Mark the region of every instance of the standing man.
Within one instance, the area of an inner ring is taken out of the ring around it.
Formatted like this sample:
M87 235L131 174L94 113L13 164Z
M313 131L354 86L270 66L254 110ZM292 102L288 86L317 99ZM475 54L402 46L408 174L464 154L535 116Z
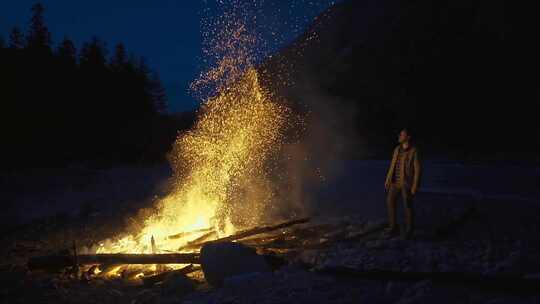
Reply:
M406 225L405 236L406 240L412 238L414 230L414 213L413 198L418 191L421 173L421 164L418 149L412 144L410 130L404 129L399 133L398 140L399 144L394 150L390 167L388 171L385 183L385 187L387 191L387 202L389 226L384 233L389 237L395 236L399 234L399 229L396 220L396 202L401 195L405 208L405 221Z

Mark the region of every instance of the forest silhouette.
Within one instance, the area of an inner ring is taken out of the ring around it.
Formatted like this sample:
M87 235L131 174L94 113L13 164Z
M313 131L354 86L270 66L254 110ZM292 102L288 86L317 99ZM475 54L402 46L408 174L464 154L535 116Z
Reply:
M170 115L167 111L167 95L157 72L150 69L144 58L130 54L122 43L115 45L112 51L108 51L106 43L94 36L78 50L73 41L66 37L54 45L44 18L45 7L38 3L32 6L32 16L26 31L14 26L6 39L0 39L0 90L3 151L2 167L58 166L76 162L88 162L104 165L116 163L139 163L162 161L179 130L189 128L194 119L194 114Z

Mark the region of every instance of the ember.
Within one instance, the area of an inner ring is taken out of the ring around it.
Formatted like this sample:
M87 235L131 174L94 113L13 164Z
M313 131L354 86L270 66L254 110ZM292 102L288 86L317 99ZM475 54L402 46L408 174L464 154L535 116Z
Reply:
M237 230L260 224L264 208L274 194L267 173L268 158L279 151L283 129L289 113L286 108L272 100L272 94L260 86L258 73L254 66L250 51L256 39L250 35L242 24L235 22L220 33L214 48L216 52L223 54L216 67L203 74L200 79L193 83L193 88L203 90L213 85L217 93L204 102L198 121L192 130L178 137L170 155L171 164L175 170L175 186L171 194L158 203L157 212L146 219L142 230L113 241L108 240L101 243L96 253L135 253L139 254L192 251L194 246L187 246L195 242L229 236Z

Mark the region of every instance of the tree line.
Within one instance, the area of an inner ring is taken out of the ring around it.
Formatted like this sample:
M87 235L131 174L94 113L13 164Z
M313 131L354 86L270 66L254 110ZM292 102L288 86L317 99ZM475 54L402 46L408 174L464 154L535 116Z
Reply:
M3 159L2 164L6 166L63 164L75 161L115 162L152 161L162 159L176 135L178 125L167 112L167 95L157 72L150 69L144 58L129 54L123 43L116 44L110 55L105 42L96 37L84 43L78 51L73 41L66 37L55 45L44 19L44 6L39 3L32 6L32 15L26 32L14 26L6 39L0 39L0 118L2 122Z

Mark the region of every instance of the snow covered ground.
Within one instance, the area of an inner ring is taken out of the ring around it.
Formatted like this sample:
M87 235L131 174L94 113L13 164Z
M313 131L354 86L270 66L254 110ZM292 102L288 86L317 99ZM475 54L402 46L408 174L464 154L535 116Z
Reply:
M418 235L416 240L408 241L397 239L341 244L325 249L305 251L290 265L270 274L252 274L227 280L223 287L215 288L200 286L197 291L188 295L164 294L159 290L122 290L115 292L82 288L81 294L99 294L99 302L136 303L422 303L540 303L540 296L536 294L512 294L495 290L482 290L472 286L439 284L431 280L408 282L396 280L365 280L318 273L317 269L340 266L360 270L387 270L407 272L456 272L536 278L540 277L540 188L536 185L540 179L540 167L523 164L467 164L444 161L426 161L421 192L416 197ZM7 229L16 225L32 223L35 219L62 214L74 216L112 214L133 211L151 204L152 200L164 194L170 181L170 168L163 166L98 170L75 168L64 170L35 170L1 175L4 210L2 217L3 227ZM384 182L388 161L349 161L335 164L336 174L327 177L325 183L309 187L305 197L315 219L321 220L351 216L368 221L380 221L386 218ZM472 206L477 210L473 218L455 227L441 239L433 237L438 228L457 218ZM0 289L0 295L8 295L9 300L20 297L28 287L22 283L22 289L13 293L10 288ZM65 303L81 301L80 295L62 296ZM35 291L56 294L40 284ZM305 268L305 262L317 266L310 270ZM10 274L10 285L16 282Z
M30 169L14 172L0 173L0 183L2 190L2 203L4 210L0 219L4 226L10 226L24 224L40 218L61 215L77 215L81 212L97 212L102 213L114 212L126 208L130 209L143 207L153 198L165 193L171 172L167 165L145 167L120 167L109 169L94 169L81 166L61 169Z
M540 303L540 283L536 292L528 293L508 291L511 285L485 288L465 283L447 284L428 279L415 281L387 280L370 280L332 275L321 275L317 270L340 267L362 271L383 271L437 273L459 273L501 277L528 278L540 278L540 188L536 185L540 179L540 168L534 166L503 164L469 164L429 161L424 163L423 186L415 201L417 212L418 228L417 238L412 241L394 239L342 244L322 250L308 250L298 258L303 262L317 266L309 271L294 266L286 267L272 274L259 274L230 280L224 287L191 294L184 299L186 303ZM384 180L388 161L348 161L341 164L342 169L321 188L313 189L311 209L320 217L356 216L368 220L386 219ZM442 238L434 239L433 235L438 228L457 218L471 207L475 208L475 217L456 226Z
M18 172L0 173L0 181L3 205L2 222L14 224L26 223L37 218L51 216L64 213L73 214L85 208L94 208L102 212L113 211L117 208L138 208L157 196L161 196L166 193L172 172L166 164L148 167L123 167L108 169L90 169L82 167L75 167L67 169L37 169ZM424 201L442 200L441 209L450 201L457 203L465 201L501 202L506 201L512 204L536 204L540 199L540 189L537 185L540 180L540 167L523 165L465 164L457 162L426 161L424 165L421 191L417 197L417 206L421 210ZM347 161L334 164L335 173L327 176L325 182L316 184L307 189L306 202L313 213L338 215L353 212L369 218L385 216L385 204L384 180L389 161Z

